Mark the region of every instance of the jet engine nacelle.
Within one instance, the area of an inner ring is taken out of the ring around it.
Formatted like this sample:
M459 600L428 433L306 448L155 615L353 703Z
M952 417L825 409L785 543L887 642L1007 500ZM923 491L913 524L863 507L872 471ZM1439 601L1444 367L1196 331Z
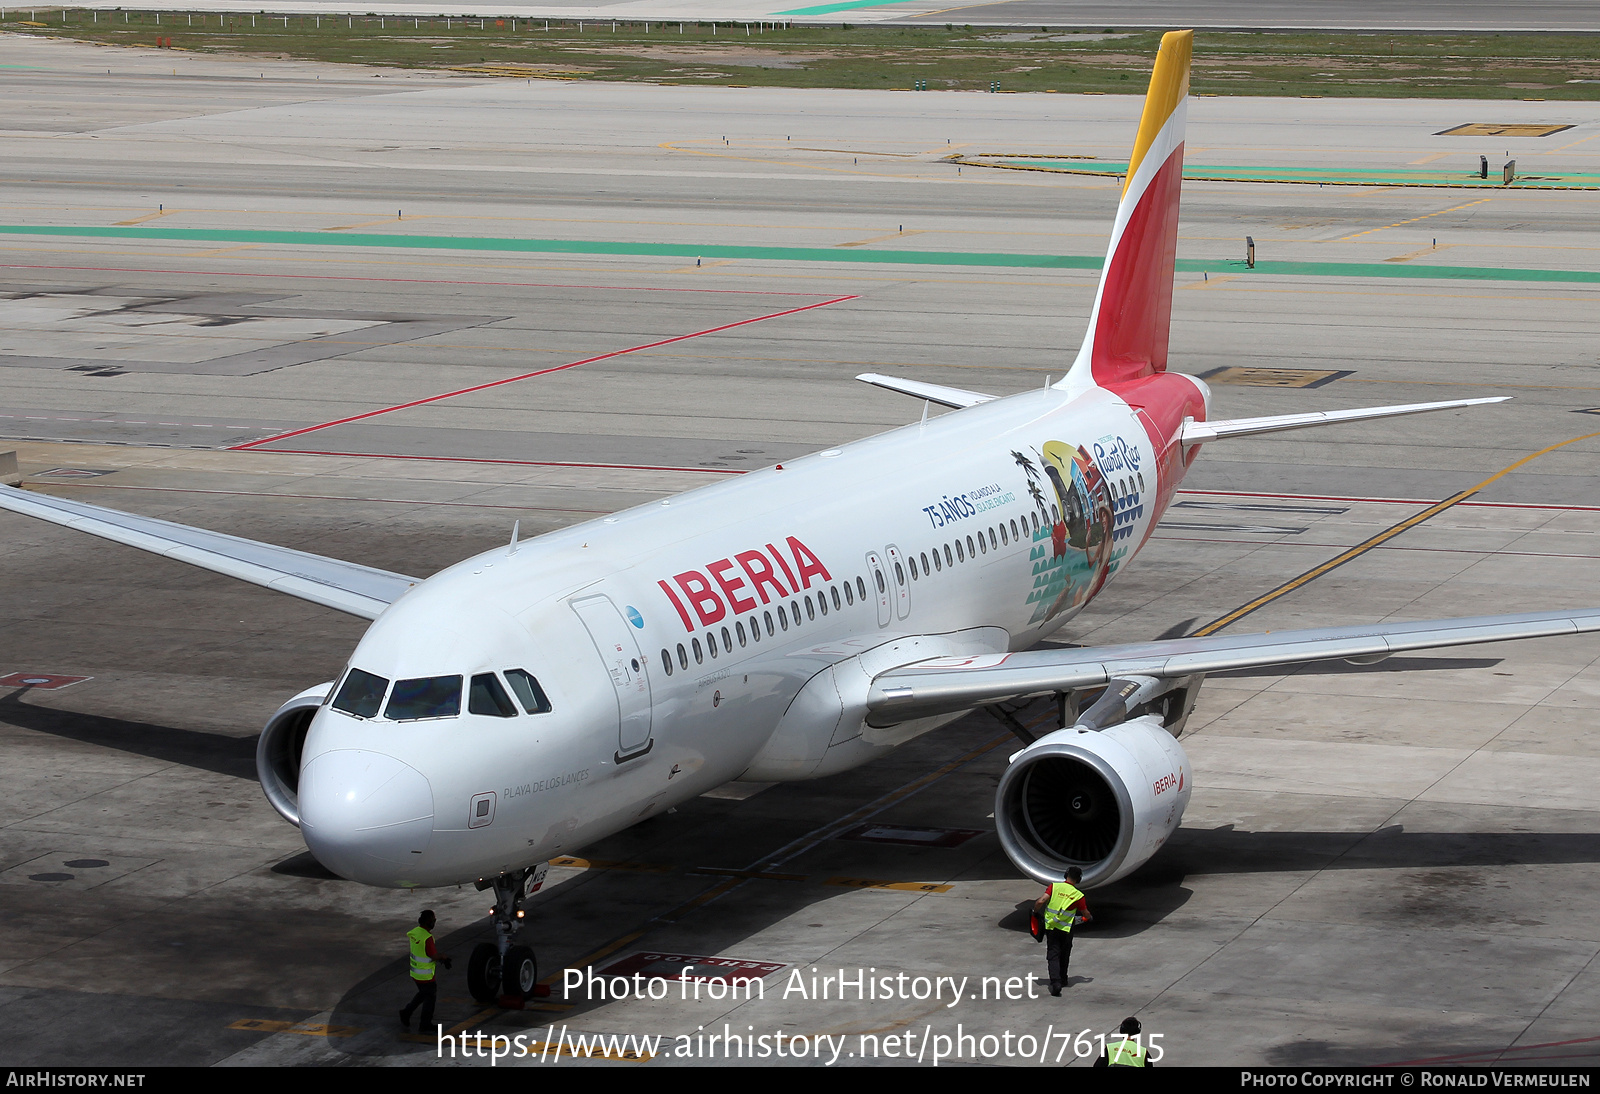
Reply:
M302 692L283 704L267 723L259 739L256 754L258 779L269 802L280 815L298 827L300 823L298 793L303 746L313 717L335 685L330 681Z
M997 789L995 817L1002 846L1015 865L1044 884L1059 881L1069 865L1083 869L1082 887L1110 883L1146 863L1179 825L1190 794L1193 775L1184 750L1157 713L1136 718L1098 732L1073 726L1047 734L1014 756Z

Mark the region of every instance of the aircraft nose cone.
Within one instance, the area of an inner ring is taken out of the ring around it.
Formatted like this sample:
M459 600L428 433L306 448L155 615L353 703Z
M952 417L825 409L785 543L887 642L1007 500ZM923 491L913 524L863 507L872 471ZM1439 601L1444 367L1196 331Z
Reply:
M302 833L311 852L323 865L346 878L372 885L401 886L420 863L432 834L434 809L432 791L427 779L417 770L386 754L363 750L347 749L323 753L313 758L302 770L299 787Z

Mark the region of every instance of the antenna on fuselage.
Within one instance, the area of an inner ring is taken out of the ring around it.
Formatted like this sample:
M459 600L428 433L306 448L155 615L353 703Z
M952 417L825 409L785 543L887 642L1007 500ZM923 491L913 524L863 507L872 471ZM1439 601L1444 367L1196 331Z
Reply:
M515 555L518 545L520 525L520 519L514 522L507 555L508 558Z
M926 425L930 405L929 401L925 400L919 425L919 430Z

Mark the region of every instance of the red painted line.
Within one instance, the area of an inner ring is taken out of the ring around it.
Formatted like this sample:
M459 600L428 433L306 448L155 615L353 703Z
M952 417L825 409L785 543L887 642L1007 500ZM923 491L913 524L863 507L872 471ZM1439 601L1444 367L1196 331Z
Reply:
M1179 534L1157 534L1150 538L1167 542L1188 543L1202 542L1263 547L1297 547L1342 550L1350 549L1348 544L1317 543L1292 539L1270 539L1264 532L1259 539L1225 539L1210 537L1190 537ZM1588 554L1518 551L1459 548L1429 548L1383 545L1372 549L1433 553L1445 553L1505 557L1564 558L1600 560L1600 555ZM1171 533L1180 529L1169 529Z
M750 472L742 469L674 466L668 465L641 465L560 461L541 461L469 457L409 455L399 454L321 450L275 449L265 450L275 454L301 454L323 456L468 463L498 465L583 468L704 473L709 474L742 475Z
M1410 499L1360 496L1314 495L1228 491L1180 490L1176 494L1216 497L1248 497L1274 499L1307 500L1426 505L1437 504L1437 499ZM1460 507L1480 507L1590 512L1600 511L1600 506L1567 505L1534 503L1505 503L1474 501L1458 503Z
M200 270L42 265L0 264L0 269L43 270L164 274L190 274L207 277L242 277L353 281L376 283L469 285L496 287L572 288L591 290L752 295L774 295L794 297L822 296L827 294L773 290L736 290L730 289L589 285L576 284L363 277L351 275L320 275Z
M575 361L560 365L379 409L233 446L228 450L247 450L277 441L317 431L496 387L601 361L668 345L768 320L803 312L857 298L851 294L717 326Z
M1511 1053L1525 1052L1545 1048L1563 1047L1600 1041L1600 1037L1587 1037L1563 1041L1517 1046L1509 1046L1499 1049L1493 1049L1400 1062L1380 1066L1415 1066L1453 1061L1485 1056L1499 1056ZM1512 1062L1537 1062L1537 1060L1522 1059Z
M398 499L329 495L308 495L261 491L235 491L215 489L138 486L127 486L114 483L96 483L65 481L50 485L137 491L150 491L315 500L359 501L419 506L447 506L604 515L610 514L611 510L595 510L534 506L520 506L462 501L437 501L422 499Z

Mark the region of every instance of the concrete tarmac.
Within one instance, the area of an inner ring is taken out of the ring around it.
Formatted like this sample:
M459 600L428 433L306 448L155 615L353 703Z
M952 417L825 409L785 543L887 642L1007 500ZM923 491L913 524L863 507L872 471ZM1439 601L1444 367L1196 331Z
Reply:
M508 537L550 530L916 419L921 405L850 379L871 370L1003 394L1061 375L1082 333L1116 197L1115 180L958 168L953 152L1125 157L1140 104L1123 97L756 91L442 78L0 38L8 119L0 176L0 448L16 448L29 488L423 575ZM566 1033L666 1036L732 1032L842 1037L840 1063L891 1063L936 1036L991 1035L964 1062L1026 1064L1001 1039L1106 1030L1136 1012L1176 1064L1594 1061L1600 940L1590 909L1600 878L1600 644L1578 638L1209 679L1185 738L1198 780L1183 829L1142 871L1090 896L1097 921L1077 939L1068 998L815 1000L792 991L795 970L982 979L1044 973L1022 911L1038 889L1009 866L992 831L993 789L1015 739L978 714L857 771L811 784L732 787L609 839L553 869L528 929L557 992L536 1011L472 1005L460 963L443 978L441 1016L455 1029L548 1042ZM1515 402L1458 413L1207 446L1144 560L1060 638L1105 643L1189 631L1453 494L1484 484L1469 498L1235 623L1235 631L1591 605L1600 525L1600 365L1593 348L1600 261L1595 192L1198 183L1186 187L1176 301L1173 367L1210 374L1226 417L1508 393ZM87 678L0 693L0 905L11 943L0 961L4 1064L435 1063L437 1047L404 1039L393 1012L407 1000L403 934L424 904L439 912L441 948L462 958L487 932L481 893L372 891L327 875L253 782L254 734L283 698L336 674L363 629L357 620L36 521L2 516L8 578L0 673ZM1600 118L1580 104L1195 99L1189 161L1277 166L1471 164L1489 152L1543 173L1592 170ZM561 968L670 961L667 954L765 963L765 999L603 1000L561 994ZM1572 125L1548 136L1438 136L1471 122ZM1284 267L1244 267L1243 237Z

